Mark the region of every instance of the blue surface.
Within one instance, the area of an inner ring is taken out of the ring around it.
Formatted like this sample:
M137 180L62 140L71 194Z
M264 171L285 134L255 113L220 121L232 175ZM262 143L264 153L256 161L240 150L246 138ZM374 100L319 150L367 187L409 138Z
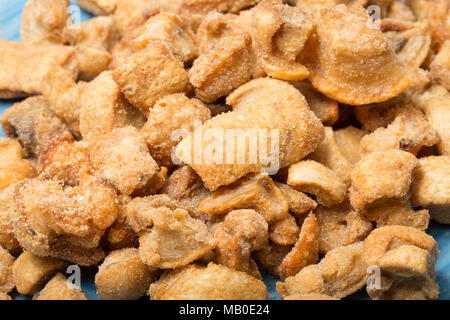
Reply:
M436 269L437 281L440 287L441 292L440 299L450 300L450 227L448 226L432 223L428 231L437 241L439 245L440 255L436 265ZM21 21L21 12L27 0L0 0L0 31L2 39L16 41L20 41L20 35L19 33ZM90 268L88 269L82 269L82 277L83 275L82 286L84 291L90 299L97 299L95 287L93 283L93 279L97 268ZM264 280L269 290L269 299L280 299L275 289L275 284L277 280L271 276L265 276ZM7 108L12 105L15 101L10 101L0 100L0 114ZM366 293L362 291L350 296L349 299L367 299ZM91 15L82 11L81 20L89 19ZM26 298L16 295L15 299L24 299ZM0 135L4 135L0 127Z

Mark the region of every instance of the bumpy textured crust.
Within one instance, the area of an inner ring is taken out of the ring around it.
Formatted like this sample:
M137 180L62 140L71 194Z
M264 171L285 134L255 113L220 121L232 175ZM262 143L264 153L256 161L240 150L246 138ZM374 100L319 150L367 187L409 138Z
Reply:
M76 0L76 1L80 6L81 7L87 11L95 15L107 15L113 13L117 5L120 1L121 0Z
M152 270L140 260L138 249L130 248L110 252L100 266L98 272L95 277L95 283L99 299L104 300L135 300L145 295L151 282L155 281L159 274L159 270Z
M0 301L8 301L13 299L8 295L8 294L1 292L0 293Z
M234 271L226 267L211 263L206 267L202 267L195 265L190 265L186 267L172 271L166 271L159 280L150 286L149 294L152 300L265 300L267 297L267 289L262 281L256 279L243 272Z
M283 218L270 224L269 229L269 237L272 242L279 245L293 245L297 241L300 231L298 225L297 227L297 222L294 216L288 214Z
M12 223L13 219L13 216L16 212L15 207L14 196L15 184L8 187L0 192L0 246L1 246L13 254L17 254L21 251L21 247L15 237Z
M51 279L41 291L33 296L33 300L89 300L85 294L81 289L70 282L60 273L58 273Z
M145 0L128 0L126 1L118 1L116 8L112 16L115 24L119 30L122 37L130 39L138 27L145 23L147 19L144 13L145 8L149 1Z
M276 185L281 192L281 193L288 203L289 211L293 214L298 218L304 217L307 214L313 210L317 207L317 203L312 199L305 194L301 192L296 190L290 186L283 183L275 182Z
M442 86L448 90L450 90L450 62L449 64L450 58L450 40L446 40L442 45L438 53L435 57L430 65L430 70L432 79Z
M5 293L7 293L14 289L15 285L13 279L12 273L13 265L15 258L11 255L2 247L0 247L0 292Z

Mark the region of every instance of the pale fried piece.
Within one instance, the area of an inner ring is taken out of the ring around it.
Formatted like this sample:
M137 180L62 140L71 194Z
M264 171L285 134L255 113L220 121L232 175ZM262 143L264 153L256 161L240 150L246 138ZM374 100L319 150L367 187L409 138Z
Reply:
M226 267L210 263L207 267L203 267L196 265L190 265L183 268L165 272L159 280L150 286L149 294L152 300L265 300L268 294L267 289L263 282L250 276L243 272L234 271Z
M171 210L166 207L161 207L153 213L152 217L153 225L152 229L148 232L143 233L140 237L139 255L144 263L151 267L165 269L171 269L187 265L203 256L213 249L215 245L213 237L209 232L204 222L191 217L187 211L182 209Z
M125 38L122 38L121 40L113 44L113 45L111 49L111 54L112 60L109 67L110 70L113 70L124 63L127 59L131 57L135 52L130 43L129 44L129 39Z
M316 263L319 257L319 225L314 214L310 213L304 221L301 230L300 235L292 250L286 256L281 263L280 272L280 277L282 280L295 275L306 266Z
M337 298L343 298L361 289L366 283L368 277L366 273L366 265L363 258L363 243L359 242L350 245L337 248L331 251L321 260L319 264L307 266L294 276L286 278L284 282L278 282L276 286L278 292L282 299L293 294L325 294Z
M290 295L284 298L283 300L312 300L316 301L325 300L339 300L339 299L329 296L325 294L319 294L311 293L309 294L296 294Z
M361 139L365 134L364 131L351 126L345 128L334 131L334 135L335 141L339 149L344 156L349 160L352 165L355 165L361 158L361 147L360 143Z
M305 55L301 61L307 66L310 73L309 79L315 88L327 96L340 102L352 105L359 105L385 101L397 95L408 87L410 82L407 69L400 63L386 37L378 30L370 26L367 12L362 8L351 10L342 4L333 8L325 9L321 12L317 27L317 37L311 37L303 51Z
M60 273L58 273L51 279L41 291L33 296L33 300L89 300L85 294L82 289L76 286L69 281Z
M291 245L295 244L299 236L300 230L297 224L296 220L293 215L288 214L283 218L270 224L269 229L269 237L272 242L279 245Z
M442 86L448 90L450 90L450 39L443 43L438 53L431 63L430 68L431 75L432 79Z
M19 159L11 162L6 162L0 163L0 191L24 179L31 178L35 177L37 175L36 170L34 165L31 161L23 159Z
M450 39L450 33L449 28L450 22L449 18L450 14L450 6L447 1L443 0L435 0L419 5L417 11L421 10L424 11L418 14L425 15L429 20L429 27L432 33L432 37L434 41L441 42Z
M409 21L414 21L416 18L413 11L412 10L407 4L402 1L398 0L394 0L390 6L389 7L388 17L392 19L404 20Z
M23 152L21 144L16 140L12 138L8 138L0 137L0 163L4 163L13 162L22 159L22 152Z
M76 0L77 3L85 10L95 15L107 15L113 13L117 5L120 1L121 0Z
M76 78L78 71L78 63L74 54L74 49L66 46L41 46L27 45L10 41L0 40L0 70L3 70L0 74L0 99L23 97L44 93L43 80L49 70L55 67L61 67L65 69L72 79ZM20 65L19 70L16 65Z
M306 101L299 91L287 83L273 79L265 78L251 81L233 92L227 99L227 104L233 105L233 111L216 116L197 129L177 146L176 155L184 162L192 166L202 179L208 189L214 190L223 185L227 185L252 172L268 171L273 173L281 167L285 167L300 160L315 149L323 139L324 134L321 122L308 108ZM202 143L202 150L195 150L194 143L198 138ZM223 152L215 152L216 147L223 145ZM250 143L246 144L247 137Z
M304 81L292 83L305 97L311 109L314 113L322 122L326 126L330 126L336 123L339 117L339 108L337 102L327 97L318 91L308 82Z
M359 9L367 3L367 0L305 0L301 1L297 0L295 5L306 12L310 14L314 14L314 13L319 11L324 8L332 8L340 4L344 4L351 9ZM294 1L292 0L286 0L289 1Z
M8 301L13 299L8 295L8 294L1 292L0 293L0 301Z
M227 95L240 86L247 82L251 77L251 67L250 54L248 46L248 40L246 36L240 34L230 37L226 37L218 40L216 44L204 53L201 54L194 62L192 67L189 72L189 78L191 83L195 89L196 96L206 102L214 102L219 98Z
M6 136L13 138L17 138L20 142L24 149L25 155L31 157L37 157L56 139L62 136L65 131L69 131L68 127L52 112L46 99L41 96L29 98L8 108L1 116L0 121Z
M385 128L379 128L372 133L363 137L360 142L363 153L367 153L392 149L399 149L416 154L424 147L434 146L439 140L437 132L426 120L421 111L411 106L406 106L398 108L394 121Z
M21 294L26 295L33 295L42 289L47 281L51 279L58 271L64 269L68 264L66 261L48 257L39 257L25 250L16 260L13 265L12 274L17 291Z
M162 12L157 15L152 17L146 21L144 25L139 28L135 33L131 43L132 47L137 51L143 50L150 44L153 42L160 42L164 43L174 56L183 63L187 63L193 61L198 55L198 49L195 40L195 35L189 26L185 25L180 16L172 13Z
M7 250L0 246L0 292L7 293L11 291L15 286L13 279L13 274L12 270L15 259L12 255L9 254Z
M393 225L398 225L412 227L422 231L424 231L428 228L430 217L428 210L420 210L416 211L411 208L408 199L390 199L381 203L374 204L370 206L363 211L364 215L370 220L376 222L378 227Z
M365 239L372 229L372 225L368 219L363 214L353 210L348 199L345 200L345 201L338 205L328 208L320 205L314 212L317 218L320 229L319 243L320 249L320 253L325 254L334 249L343 246L349 245Z
M122 65L113 70L113 77L128 100L142 111L144 115L148 115L149 109L154 105L158 98L172 93L183 92L188 84L189 80L186 72L179 61L173 56L163 44L156 43L148 46L145 50L136 53Z
M274 78L285 80L298 81L306 78L309 74L306 67L296 61L304 46L307 40L311 36L313 29L313 24L307 16L300 9L283 4L281 0L263 0L255 9L253 14L252 29L252 45L259 62L267 74Z
M430 236L425 233L414 228L402 226L388 226L375 229L367 238L364 242L364 259L367 266L376 266L380 268L384 279L384 283L380 288L372 287L368 287L368 293L374 299L404 299L409 297L415 299L434 299L438 297L439 293L439 288L435 281L434 266L438 256L439 252L436 241ZM410 292L404 288L409 288Z
M394 121L397 111L402 109L397 107L405 102L400 95L387 101L380 103L376 103L367 105L359 106L358 108L354 108L354 112L356 119L361 123L363 131L372 132L381 127L387 127L390 123Z
M181 141L184 136L194 131L195 128L211 118L211 114L209 110L200 100L187 98L184 94L173 94L164 97L158 100L149 113L147 122L141 130L141 133L146 141L152 156L160 165L168 167L173 167L172 154L173 148Z
M141 262L138 249L130 248L110 252L100 266L98 272L95 277L95 283L98 295L100 300L135 300L145 295L151 283L156 280L160 272L157 270L153 270Z
M15 237L12 223L13 219L12 216L16 214L16 209L14 200L14 196L15 184L13 184L1 191L0 192L0 246L4 248L13 254L17 254L21 251L21 247Z
M419 168L414 172L413 181L411 188L412 204L415 206L423 207L429 210L432 218L442 223L450 224L450 215L449 211L450 205L450 158L447 156L433 156L419 159Z
M231 211L226 217L224 221L215 232L214 236L216 244L215 250L217 263L224 265L234 270L245 272L258 279L262 279L261 275L254 261L251 256L252 252L261 249L267 244L268 236L268 225L264 218L254 210L248 210L244 209Z
M28 0L23 10L22 17L22 22L20 30L21 39L25 44L40 45L54 45L63 44L62 33L70 18L69 9L70 0Z
M72 136L67 132L60 138L55 140L41 155L38 162L38 172L41 179L52 179L62 181L65 185L74 186L78 185L80 181L80 172L90 168L89 154L87 146L83 141L75 141Z
M144 14L144 10L146 6L149 2L148 0L128 0L126 1L118 1L116 8L112 16L115 24L118 28L122 37L130 38L134 31L140 26L144 24L147 18Z
M418 166L418 162L414 155L405 151L395 150L386 150L388 151L373 152L364 157L361 161L357 163L352 173L352 185L350 189L350 200L353 208L360 211L376 201L383 201L392 198L403 198L408 194L412 180L412 174L414 169Z
M313 153L308 156L308 158L322 164L330 169L336 173L348 187L351 181L351 172L353 168L352 164L344 155L340 150L336 142L334 134L332 127L325 127L325 138L324 140Z
M296 190L290 186L283 183L275 182L276 186L277 186L288 203L289 211L293 214L298 218L302 217L313 210L317 207L317 203L312 199L305 194L301 192Z
M90 158L98 176L111 182L120 193L124 195L128 195L145 188L147 184L152 183L152 177L158 174L158 165L149 154L147 146L144 139L140 135L136 128L129 126L127 127L115 129L109 133L104 135L94 142L89 145Z
M288 184L298 190L307 193L315 195L318 203L328 207L341 203L344 200L346 192L346 186L343 180L336 175L333 171L317 162L310 160L304 160L290 166L288 177Z
M281 264L283 260L292 249L292 246L285 246L274 244L269 241L262 249L257 251L253 252L252 256L257 264L260 270L280 278Z
M103 135L109 133L115 129L128 126L134 126L139 129L145 124L145 118L139 110L131 105L125 98L116 82L113 80L111 72L103 72L95 79L86 85L85 89L81 98L80 119L80 131L83 139L87 142L93 142Z
M234 209L254 209L260 213L269 223L285 218L287 216L289 207L287 202L270 177L266 174L251 174L227 186L224 186L215 191L201 202L196 210L201 213L216 214L224 214Z

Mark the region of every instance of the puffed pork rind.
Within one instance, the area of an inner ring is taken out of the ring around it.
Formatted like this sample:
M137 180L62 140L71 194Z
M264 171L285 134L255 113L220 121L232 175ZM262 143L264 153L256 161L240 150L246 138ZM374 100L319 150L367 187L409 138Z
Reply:
M21 247L15 237L14 233L14 229L12 223L12 217L16 212L15 206L14 197L15 184L9 186L0 192L0 246L4 248L13 254L17 254L21 251Z
M297 224L296 218L292 214L288 214L280 220L274 222L270 224L269 229L269 239L274 243L280 245L291 245L295 244L299 236L300 230Z
M352 172L352 184L350 190L350 200L353 208L360 211L371 204L377 201L383 201L387 199L394 198L400 199L408 195L412 180L412 175L414 170L418 165L418 161L415 156L408 152L397 150L388 150L386 151L374 152L367 155L359 162L355 166Z
M176 156L186 163L193 167L202 179L208 189L214 190L223 185L227 185L233 182L249 173L281 168L296 162L310 153L320 144L324 136L323 127L319 119L310 111L304 98L299 91L290 85L278 80L265 78L253 80L239 88L227 98L227 104L233 105L233 111L219 115L206 122L203 126L195 130L193 134L183 139L176 149ZM252 150L245 144L239 144L235 146L235 135L228 140L225 135L228 129L238 133L241 139L242 130L249 140L259 138ZM223 153L211 152L212 147L224 143ZM195 150L194 143L202 142L202 150ZM225 149L233 147L235 153ZM212 132L215 137L211 137Z
M361 158L361 147L360 143L361 139L365 134L363 130L356 128L352 126L348 126L348 127L334 131L334 135L336 143L339 149L344 156L349 160L352 165L355 165Z
M123 64L113 70L113 77L120 87L126 98L135 106L141 110L144 115L148 115L149 110L156 102L158 98L169 94L183 92L186 88L189 82L188 75L181 64L169 51L162 43L149 45L146 49L136 53Z
M82 289L73 284L68 280L60 273L58 273L51 279L41 291L33 296L33 300L89 300L85 294Z
M304 218L306 214L312 211L317 207L317 203L312 199L302 192L298 191L290 186L283 183L275 182L276 185L281 192L281 193L288 203L289 211L297 218Z
M0 246L0 292L6 294L13 290L15 286L12 275L13 264L15 259L7 250Z
M136 30L145 23L148 17L145 14L145 9L149 1L147 0L128 0L126 1L119 1L113 14L112 15L115 24L119 30L120 33L123 39L124 38L130 39Z
M149 294L152 300L249 300L265 300L268 294L267 289L263 282L240 271L234 271L226 267L211 263L206 267L195 265L190 265L183 268L165 272L159 280L150 286Z
M397 95L407 88L410 83L408 71L396 56L387 39L380 31L370 25L367 13L361 8L352 11L342 4L335 7L321 11L320 17L316 27L316 36L311 37L304 48L304 56L301 60L307 67L310 73L309 79L315 88L327 96L339 102L354 105L360 105L385 101Z
M450 224L450 158L447 156L433 156L419 159L419 166L414 173L412 186L411 187L411 199L413 205L429 209L432 218L442 223Z
M107 15L113 13L117 5L120 1L121 0L76 0L77 3L85 10L95 15Z
M2 292L1 292L0 293L0 301L9 301L13 299L7 294Z
M435 57L430 65L430 71L432 79L436 82L441 85L448 90L450 90L450 39L444 42L439 50L438 54Z
M72 79L75 79L78 73L78 64L74 52L74 48L66 46L41 46L27 45L20 43L2 40L0 42L0 70L3 70L0 74L0 99L7 99L23 97L31 95L42 94L44 91L43 84L43 80L49 70L55 67L61 67L65 69ZM21 66L18 70L17 65Z

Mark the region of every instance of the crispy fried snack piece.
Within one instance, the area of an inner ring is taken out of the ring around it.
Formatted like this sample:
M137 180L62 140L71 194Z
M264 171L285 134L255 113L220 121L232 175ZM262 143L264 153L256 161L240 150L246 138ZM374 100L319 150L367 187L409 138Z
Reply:
M295 81L305 79L309 74L306 67L296 61L299 55L302 51L306 42L311 35L313 30L313 25L309 18L299 9L295 7L284 5L281 0L262 0L255 9L253 14L252 29L252 45L259 62L267 74L274 78Z
M20 33L22 40L25 44L36 45L54 45L63 44L62 33L70 18L69 7L70 0L28 0L25 6L22 15L22 22L20 30Z
M367 105L359 106L358 108L354 108L354 113L356 118L361 124L363 130L368 132L372 132L381 127L386 127L395 120L396 115L397 111L401 110L401 106L399 109L399 105L404 104L404 101L402 95L400 95L381 103L376 103Z
M219 39L216 43L194 61L193 65L189 72L190 83L194 86L196 95L205 102L210 103L215 101L219 98L227 95L240 86L247 82L251 77L251 61L249 47L249 40L247 36L242 34L237 34L232 36Z
M366 267L363 257L363 243L359 242L350 245L337 248L329 252L318 264L305 267L293 277L289 277L283 282L278 282L276 286L278 292L282 299L293 294L325 294L337 298L343 298L361 289L366 283L367 278Z
M309 213L317 207L317 203L312 199L305 194L295 189L288 185L283 183L275 182L276 185L288 203L289 211L298 218L304 218L305 214Z
M200 203L197 209L198 212L212 214L224 214L234 209L253 209L257 211L264 217L267 222L271 223L282 219L287 216L289 207L287 202L280 191L276 186L270 177L266 174L251 174L227 186L224 186L214 192Z
M312 300L316 301L325 300L339 300L339 299L329 296L325 294L316 294L313 293L309 294L294 294L286 297L282 300Z
M65 69L72 79L76 78L78 71L78 64L72 47L62 46L40 46L28 45L4 40L0 40L0 99L6 99L24 97L31 95L44 93L43 80L49 70L55 67L61 67ZM20 65L19 70L16 65Z
M356 211L351 208L349 200L347 198L345 201L338 205L328 208L320 206L314 211L319 225L320 231L319 239L320 253L325 254L336 248L352 244L365 239L372 229L372 225L368 219L363 214Z
M450 224L450 216L449 212L450 204L450 158L447 156L433 156L419 159L419 167L414 173L412 187L411 185L412 203L413 205L423 207L429 209L432 218L442 223Z
M319 225L314 214L310 213L303 222L301 229L300 235L292 250L289 252L283 260L280 267L280 278L283 279L294 276L306 266L316 263L319 257Z
M374 152L364 157L361 161L357 163L352 173L352 185L350 189L350 200L353 208L360 211L369 205L375 202L380 202L388 199L395 198L399 199L404 197L408 194L412 180L412 174L414 169L418 166L418 162L414 155L405 151L395 150L388 150L386 151Z
M122 65L113 70L113 77L128 100L142 111L144 115L148 115L149 110L156 102L158 98L172 93L183 92L186 88L189 81L188 76L181 64L169 51L163 44L155 43L150 45L144 50L136 53Z
M33 295L42 289L47 281L51 279L57 272L65 268L68 264L66 261L48 257L39 257L25 250L15 261L13 266L12 273L13 280L19 293L25 295Z
M243 272L232 270L226 267L211 263L206 267L195 265L190 265L183 268L165 272L159 280L150 285L149 295L152 300L249 300L265 300L267 297L267 289L263 282L250 276Z
M152 156L160 165L171 168L174 164L172 160L172 155L173 149L182 139L187 134L193 132L195 128L211 118L211 112L200 100L187 98L184 94L173 94L164 97L158 100L149 113L147 122L141 130L141 133L146 141Z
M288 246L278 245L273 243L269 241L261 250L255 251L253 252L252 256L260 270L275 276L276 277L280 277L281 269L281 264L284 258L289 254L292 249L292 246Z
M139 129L145 124L145 118L140 111L129 103L125 98L116 82L113 80L111 72L103 72L95 79L86 85L85 89L81 98L80 119L80 131L83 139L87 142L93 142L102 136L109 133L115 129L128 126L133 126Z
M344 156L349 160L352 165L355 165L361 158L361 147L360 143L361 139L365 134L364 131L351 126L345 128L334 131L334 135L335 141L339 149Z
M262 279L261 275L255 262L251 256L252 252L261 249L267 244L268 236L268 225L264 218L254 210L243 209L241 210L233 210L226 216L224 221L216 230L214 234L216 245L215 251L217 263L227 266L231 269L244 272L258 279Z
M277 170L281 167L285 167L300 160L315 149L323 139L324 134L321 122L308 108L306 101L299 91L287 83L273 79L265 78L251 81L233 92L227 99L227 104L233 105L233 111L219 115L208 121L201 127L195 130L193 134L183 139L177 147L176 154L182 161L192 166L202 179L208 189L214 190L223 185L227 185L248 174L253 172ZM202 142L203 150L196 150L194 143L198 139ZM246 136L251 143L238 143L235 148L235 139L245 142L241 135ZM223 152L215 152L215 148L223 144ZM274 153L274 147L279 151ZM225 132L232 133L231 137Z
M1 292L0 293L0 301L8 301L13 299L8 295L8 294Z
M432 79L437 83L441 85L448 90L450 90L450 39L444 42L440 48L438 53L433 60L430 66L430 70Z
M13 265L15 258L6 250L0 246L0 292L5 294L11 291L15 286L13 279L12 273Z
M291 245L295 244L299 236L300 230L298 226L297 227L297 222L295 217L289 214L288 213L285 217L280 220L274 222L270 224L269 229L269 237L272 242L281 245Z
M126 38L121 38L121 40L113 44L113 45L111 49L111 54L112 60L109 67L110 70L113 70L119 66L126 62L126 60L132 56L135 52L130 43L130 40Z
M140 260L138 249L132 248L117 250L110 253L108 255L100 266L98 272L95 277L95 283L98 295L100 300L135 300L140 298L145 295L151 283L156 280L160 273L158 270L152 270Z
M353 166L351 162L344 155L341 151L336 142L334 132L332 127L325 127L325 138L324 140L313 153L308 156L308 158L322 164L330 169L338 175L346 185L348 187L351 181L351 173Z
M305 55L302 60L309 70L309 79L315 88L327 96L340 102L352 105L359 105L385 101L397 95L408 87L410 80L407 74L408 70L404 67L396 56L387 39L381 32L369 25L367 12L362 8L351 10L342 4L332 8L322 10L316 29L317 36L311 37L303 51Z
M380 287L374 286L368 286L368 293L374 299L434 299L438 297L439 293L439 288L435 281L434 266L438 256L439 252L436 241L430 236L425 233L414 228L402 226L386 226L374 230L367 238L364 242L364 259L367 266L378 266L381 270L382 279Z
M434 128L427 122L421 111L412 106L398 107L394 121L385 128L379 128L372 133L363 137L360 142L363 153L367 153L392 149L399 149L416 154L424 147L434 146L439 140L438 134Z
M316 201L320 204L329 207L340 203L344 200L346 192L346 186L342 179L337 176L333 171L319 163L311 160L305 160L292 165L289 167L288 184L298 190L307 193L312 194L316 196Z
M12 138L8 138L0 137L0 163L6 162L12 162L21 159L23 155L23 150L21 144L16 140Z
M121 0L76 0L77 3L85 10L95 15L107 15L113 13L117 6L120 1Z
M144 25L139 28L135 33L131 43L132 47L137 51L145 49L150 44L154 42L160 42L164 43L174 56L183 63L188 63L194 60L198 55L198 49L195 40L195 35L189 26L183 21L181 17L173 13L166 12L162 12L157 15L152 17L146 21Z
M186 210L180 209L172 210L166 207L161 207L153 212L151 219L153 223L151 230L142 234L139 241L140 242L139 253L142 261L149 266L156 268L167 269L175 268L187 265L208 253L215 246L213 237L209 232L204 222L191 217Z
M130 195L134 192L147 187L148 184L153 182L152 178L158 174L158 165L149 154L147 146L144 139L139 134L136 128L129 126L128 127L118 128L103 136L89 145L90 158L98 176L111 182L118 191L124 195Z
M145 23L148 17L145 16L145 9L147 5L150 1L146 0L128 0L126 1L118 1L116 8L112 16L115 24L118 28L122 37L130 39L137 28L138 28Z
M68 127L52 112L46 99L42 96L38 96L29 98L8 108L2 115L0 121L7 137L15 138L20 142L24 149L25 156L32 157L37 157L56 139L62 136L64 132L69 131Z
M13 218L12 217L16 212L14 197L15 184L14 184L0 191L0 246L4 248L10 252L15 255L21 251L21 247L15 237L12 222Z
M33 300L89 300L85 294L82 289L73 284L69 281L60 273L58 273L51 279L41 291L33 296Z

